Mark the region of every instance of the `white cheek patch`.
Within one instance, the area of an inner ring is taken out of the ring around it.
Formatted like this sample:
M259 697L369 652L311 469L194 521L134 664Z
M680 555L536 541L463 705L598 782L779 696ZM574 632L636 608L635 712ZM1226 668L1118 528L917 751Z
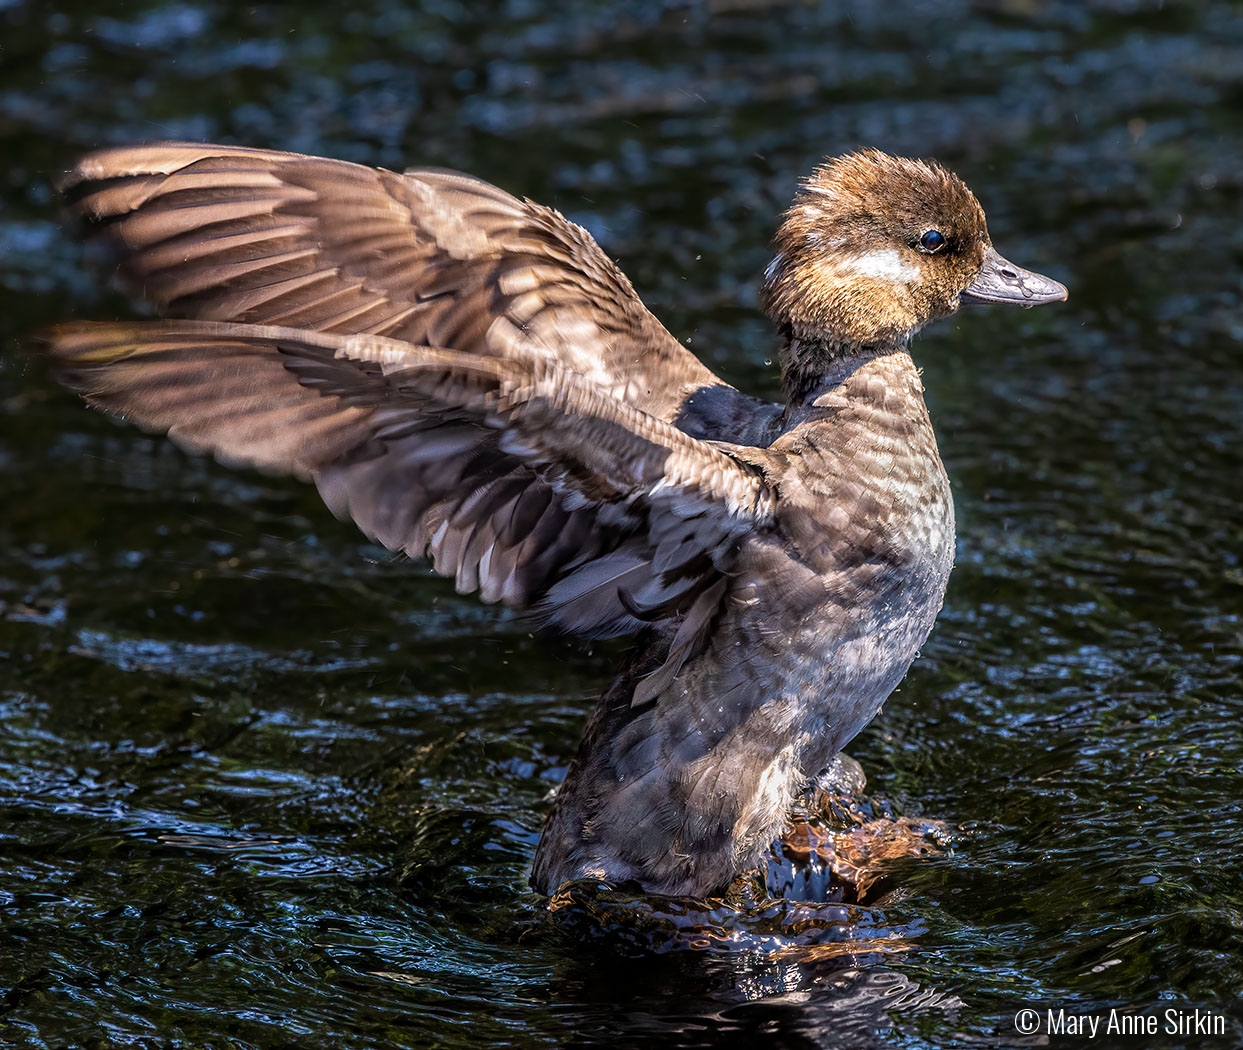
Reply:
M840 271L848 276L877 278L898 283L911 284L918 283L922 278L922 274L918 266L904 257L897 249L887 248L848 257L839 264Z

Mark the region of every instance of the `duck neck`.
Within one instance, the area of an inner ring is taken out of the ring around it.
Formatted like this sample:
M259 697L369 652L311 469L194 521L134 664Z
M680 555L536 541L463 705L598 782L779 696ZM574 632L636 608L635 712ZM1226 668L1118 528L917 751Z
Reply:
M908 348L909 336L878 336L875 340L861 341L838 336L829 331L804 329L788 324L783 331L785 343L780 355L783 387L787 402L791 405L803 405L814 401L825 388L839 383L862 362Z

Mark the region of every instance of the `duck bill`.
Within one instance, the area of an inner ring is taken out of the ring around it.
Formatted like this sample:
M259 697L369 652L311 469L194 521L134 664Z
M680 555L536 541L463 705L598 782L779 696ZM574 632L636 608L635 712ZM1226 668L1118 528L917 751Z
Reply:
M990 246L986 251L980 273L962 293L961 299L966 302L983 302L1008 304L1030 307L1038 304L1067 300L1067 290L1062 284L1044 276L1021 268L1009 262Z

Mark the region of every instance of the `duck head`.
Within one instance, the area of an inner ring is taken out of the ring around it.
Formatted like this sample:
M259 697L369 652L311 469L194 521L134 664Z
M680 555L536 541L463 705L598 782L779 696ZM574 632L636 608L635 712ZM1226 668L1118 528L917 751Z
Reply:
M766 272L762 290L763 307L794 344L838 354L883 349L902 345L926 323L955 312L963 301L974 300L1028 306L1066 299L1065 286L1007 262L992 246L982 207L961 179L935 162L894 157L873 149L826 161L804 181L774 240L775 256Z

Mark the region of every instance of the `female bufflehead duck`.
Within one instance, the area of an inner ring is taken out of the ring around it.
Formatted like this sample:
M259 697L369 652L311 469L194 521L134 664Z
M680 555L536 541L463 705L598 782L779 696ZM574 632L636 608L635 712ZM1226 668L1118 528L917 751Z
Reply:
M225 462L312 480L330 508L390 550L430 559L461 590L526 611L554 629L590 638L638 633L634 651L595 709L537 849L531 884L546 895L575 878L634 883L649 893L705 896L721 890L781 832L795 795L872 719L914 659L941 605L954 553L953 501L907 343L916 331L970 299L1030 306L1067 297L1061 284L1011 265L992 248L981 207L962 181L939 165L869 150L827 161L805 181L780 227L762 289L763 306L782 333L785 404L766 403L728 386L663 329L590 235L558 213L461 173L415 169L401 175L337 161L236 147L169 143L88 155L64 181L72 208L118 249L126 282L173 321L68 324L48 332L43 349L64 381L96 406Z

